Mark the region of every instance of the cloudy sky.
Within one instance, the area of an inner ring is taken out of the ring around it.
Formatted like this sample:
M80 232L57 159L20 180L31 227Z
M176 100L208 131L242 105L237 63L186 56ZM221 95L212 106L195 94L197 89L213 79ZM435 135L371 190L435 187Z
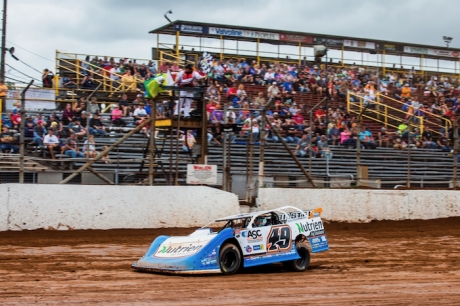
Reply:
M187 20L236 25L249 26L368 38L443 46L442 35L455 36L455 30L460 27L457 1L450 0L365 0L323 0L319 1L303 0L259 0L207 1L201 0L187 1L171 0L167 1L147 0L60 0L8 0L7 47L15 46L16 56L29 65L40 71L45 68L55 69L55 51L60 50L78 53L128 57L147 59L151 57L151 48L156 45L155 35L148 34L149 31L167 23L163 16L168 9L173 9L172 20ZM40 73L13 59L8 54L6 63L29 76L40 79ZM6 66L7 76L22 80L31 79ZM460 36L452 41L451 47L460 47Z

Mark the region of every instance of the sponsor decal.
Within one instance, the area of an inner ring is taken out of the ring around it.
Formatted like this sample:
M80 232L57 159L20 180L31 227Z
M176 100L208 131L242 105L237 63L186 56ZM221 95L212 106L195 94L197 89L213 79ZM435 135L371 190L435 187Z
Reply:
M192 243L180 243L161 245L154 254L153 256L158 257L182 257L191 255L197 253L202 247L206 245L207 242L196 242Z
M314 236L324 234L324 228L323 224L321 220L316 221L311 219L310 219L303 222L299 222L295 223L300 233L305 233L309 236Z
M241 37L245 36L242 34L244 34L242 30L229 29L221 28L210 27L209 32L209 34L212 34L226 36L237 36Z
M317 37L313 39L314 43L323 44L333 45L340 46L344 45L344 41L342 40L331 39L321 38L320 38Z
M308 210L303 212L305 214L303 214L300 212L293 212L287 213L287 214L291 220L296 219L308 218L311 212L312 211ZM286 221L287 219L285 214L280 214L279 217L280 221Z
M307 43L312 43L313 39L311 36L296 35L284 34L280 34L279 36L282 41L300 42Z
M407 45L404 49L404 51L408 53L425 54L429 54L429 49L425 48L413 47L407 47Z
M255 245L253 246L253 250L256 251L264 250L264 245L262 244L260 245Z
M278 40L280 39L279 34L275 33L264 32L258 31L251 31L243 30L231 29L215 27L210 27L209 30L209 34L212 34L222 36L226 36L243 37L265 39L274 40Z
M175 30L177 31L193 33L207 33L207 27L191 25L177 24L175 26Z
M380 49L383 50L387 51L391 51L396 52L394 51L401 52L402 52L404 48L403 47L402 45L396 44L385 44L381 43L383 44L379 44Z
M260 230L250 230L246 232L245 232L243 236L243 237L247 238L247 242L250 243L255 243L262 242L263 238Z
M326 236L322 236L311 238L309 238L309 240L312 250L312 252L319 252L329 250L328 243Z
M241 234L241 230L237 229L236 231L235 229L233 233L234 237L239 238Z
M245 246L247 247L245 248L247 253L251 253L252 251L252 247L248 245L249 246Z

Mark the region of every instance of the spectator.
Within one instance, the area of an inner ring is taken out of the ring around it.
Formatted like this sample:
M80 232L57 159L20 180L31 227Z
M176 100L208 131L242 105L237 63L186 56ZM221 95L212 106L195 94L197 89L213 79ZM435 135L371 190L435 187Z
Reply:
M427 126L426 125L422 134L422 147L425 148L431 149L435 149L437 146L436 142L433 141L433 135L429 127Z
M384 146L388 148L390 141L390 133L388 132L387 131L385 127L382 127L379 133L378 134L379 147L384 147Z
M62 81L63 83L63 87L66 88L73 89L77 88L77 84L73 81L71 77L64 77Z
M79 121L82 126L82 127L86 129L87 127L88 116L86 111L82 111L79 118Z
M77 141L76 135L74 132L70 132L70 137L66 140L65 147L65 155L72 157L70 158L85 157L85 156L81 151L80 153L79 147Z
M85 141L82 149L84 155L88 158L95 158L97 154L95 141L94 140L94 135L89 135L88 139L86 140Z
M93 78L89 75L85 75L80 83L81 87L81 88L86 89L92 90L95 89L95 85L93 81Z
M13 144L17 141L15 141L14 134L13 133L9 131L9 127L7 125L3 125L2 129L2 133L0 133L0 148L2 152L2 153L6 153L7 150L14 154L19 152L19 146Z
M120 109L123 111L123 117L127 117L127 116L131 111L132 113L132 108L128 100L128 96L125 94L123 94L121 99L119 102Z
M36 145L39 147L43 147L44 143L44 139L47 133L47 131L45 127L44 128L43 123L40 119L35 126L33 130L33 141L38 144Z
M111 120L113 125L118 127L122 127L126 126L126 122L122 119L122 111L121 111L119 106L115 104L114 108L111 113Z
M329 154L329 158L332 158L332 152L330 152L330 150L328 140L326 135L322 135L318 141L317 140L317 145L318 151L321 157L325 157L325 154Z
M97 137L104 137L106 133L105 128L105 127L102 123L102 122L99 118L99 114L97 113L95 113L89 122L89 128L90 134L91 134Z
M96 97L92 97L91 100L89 107L89 111L91 115L92 114L98 113L102 110L100 110L100 106L97 103L97 99Z
M299 156L302 157L306 156L308 154L309 156L311 152L312 157L316 157L316 152L310 148L310 142L307 134L303 134L301 138L297 142L297 144L294 154Z
M401 97L404 98L410 98L412 92L410 87L409 84L406 83L401 90Z
M43 87L50 88L54 87L53 86L53 83L54 75L52 72L47 69L44 69L42 76L42 81Z
M62 121L64 125L68 125L72 120L75 116L74 112L70 103L67 103L62 115Z
M276 82L272 82L270 86L269 86L267 90L269 99L270 98L274 98L277 97L280 92L279 87L278 89L277 84Z
M145 109L144 108L144 103L140 103L138 107L134 110L133 116L135 121L136 121L136 124L140 124L140 121L147 117L148 115ZM137 102L133 102L134 105Z
M56 148L58 148L60 143L59 140L55 134L55 130L51 128L48 130L48 134L44 137L44 141L43 142L46 148L47 147L48 148L51 155L52 159L55 159L54 150Z
M195 138L192 132L192 130L187 130L186 136L182 133L181 139L182 143L182 148L184 152L189 152L191 153L196 142Z
M76 134L77 137L84 137L87 133L86 129L81 125L79 118L75 117L74 117L68 127L69 131L69 132L73 133L72 132Z
M166 117L166 112L165 107L162 102L158 102L156 106L156 118L161 119L165 119Z
M438 139L437 143L440 148L442 152L446 152L451 153L453 152L453 150L449 145L449 140L447 136L447 132L446 134L442 134L440 138Z
M86 104L85 99L86 98L82 97L77 101L75 102L72 108L74 113L76 117L80 117L82 111L86 110Z

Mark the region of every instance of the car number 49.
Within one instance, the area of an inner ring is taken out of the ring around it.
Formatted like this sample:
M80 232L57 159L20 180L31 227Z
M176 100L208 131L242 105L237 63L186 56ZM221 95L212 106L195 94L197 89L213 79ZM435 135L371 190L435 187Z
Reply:
M279 226L275 227L272 227L272 228L268 236L267 245L267 251L269 252L282 251L289 250L291 246L291 228L288 226Z

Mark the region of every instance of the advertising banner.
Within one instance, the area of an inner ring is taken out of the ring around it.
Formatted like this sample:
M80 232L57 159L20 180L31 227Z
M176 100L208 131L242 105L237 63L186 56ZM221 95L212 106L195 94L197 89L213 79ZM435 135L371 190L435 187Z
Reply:
M302 43L306 43L310 44L313 42L313 38L310 36L296 35L284 34L280 34L280 40L283 41L298 42Z
M459 58L460 56L460 52L457 50L442 50L427 48L413 47L405 46L404 48L404 52L406 53L419 54L430 55L446 57L455 58Z
M191 164L187 164L187 173L186 184L195 184L216 185L217 183L217 165L207 165Z
M194 25L176 24L175 27L174 27L176 31L191 33L207 34L208 32L208 27L198 26Z
M276 33L275 33L256 31L241 30L224 28L213 27L209 27L209 34L213 35L224 36L242 37L249 38L273 40L280 40L280 35Z

